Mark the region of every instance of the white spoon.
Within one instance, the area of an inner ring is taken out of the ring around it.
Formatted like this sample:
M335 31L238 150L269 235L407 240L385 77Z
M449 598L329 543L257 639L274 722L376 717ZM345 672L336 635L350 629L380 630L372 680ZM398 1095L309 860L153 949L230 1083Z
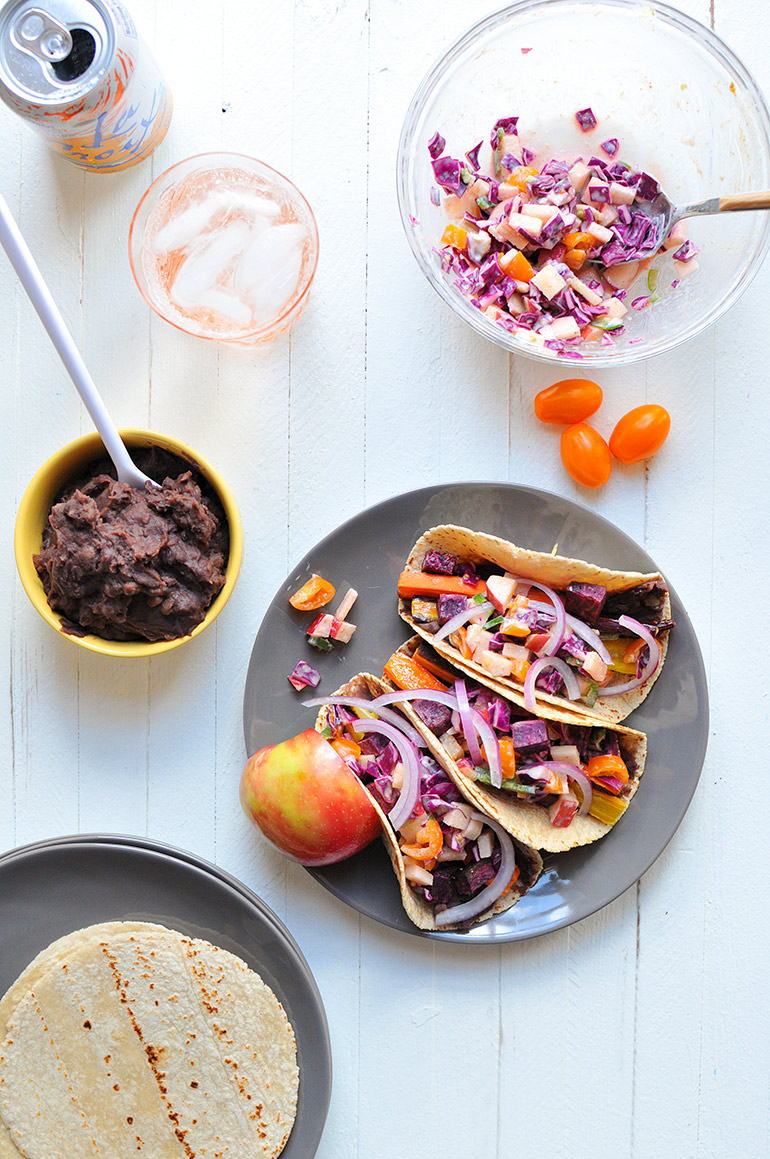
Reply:
M119 480L140 489L148 483L159 486L135 465L108 413L76 345L4 198L0 194L0 241L68 372L117 470Z

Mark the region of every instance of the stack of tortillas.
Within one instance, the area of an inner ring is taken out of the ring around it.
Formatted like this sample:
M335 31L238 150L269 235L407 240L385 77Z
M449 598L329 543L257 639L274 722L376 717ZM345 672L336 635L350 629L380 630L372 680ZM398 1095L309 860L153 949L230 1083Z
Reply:
M100 1155L112 1159L224 1159L278 1155L288 1139L296 1113L298 1081L294 1032L275 994L239 957L213 945L155 924L115 922L88 927L59 939L38 955L0 1001L0 1159L78 1159Z

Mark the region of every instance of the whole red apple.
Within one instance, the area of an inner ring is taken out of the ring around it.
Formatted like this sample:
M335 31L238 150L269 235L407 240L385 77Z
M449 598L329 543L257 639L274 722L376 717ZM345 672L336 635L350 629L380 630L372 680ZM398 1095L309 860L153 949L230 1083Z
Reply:
M271 843L292 859L306 866L323 866L343 860L364 848L382 831L379 816L367 791L331 745L315 729L309 729L293 738L258 751L246 762L240 782L240 799L244 810Z

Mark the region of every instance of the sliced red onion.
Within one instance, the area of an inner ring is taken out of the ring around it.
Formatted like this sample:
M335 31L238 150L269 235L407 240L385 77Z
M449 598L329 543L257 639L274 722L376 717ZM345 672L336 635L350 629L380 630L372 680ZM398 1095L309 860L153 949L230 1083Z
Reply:
M411 816L419 797L420 783L420 772L416 750L399 729L384 721L368 719L356 721L356 731L367 732L377 732L391 740L398 750L403 765L404 773L402 788L395 804L388 814L388 818L396 832Z
M443 625L432 637L434 641L440 641L449 637L455 631L478 613L486 614L489 611L493 610L493 605L488 600L477 604L473 604L468 608L454 616Z
M566 613L566 622L573 632L599 654L602 660L608 665L613 664L613 659L605 645L596 631L572 615Z
M516 867L514 846L510 836L496 821L474 810L472 816L494 831L498 838L501 850L501 860L497 874L474 898L442 911L435 916L436 925L440 927L472 919L484 912L496 902L505 891L511 881Z
M527 672L524 685L524 697L525 705L530 711L534 711L536 707L536 701L535 682L543 670L550 667L556 669L563 678L565 685L566 698L572 700L580 699L580 688L574 672L566 662L554 656L542 656L530 666Z
M329 695L331 696L313 698L302 702L304 707L312 707L333 704L372 711L375 702L362 697L349 697L341 695ZM426 748L426 742L420 733L396 711L377 708L376 712L377 716L398 728L407 736L409 740L419 748Z
M528 580L530 586L542 591L551 599L553 606L552 610L557 618L549 642L541 651L541 655L546 657L553 656L557 653L563 642L566 634L566 612L561 598L549 587L536 581Z
M457 702L461 723L468 745L469 755L474 765L481 765L483 760L476 733L475 723L472 717L466 686L462 680L457 680L453 687Z
M613 662L612 657L597 632L582 621L568 613L565 613L566 625L580 638L599 654L603 661L609 665ZM553 612L553 609L549 605L536 601L530 601L530 606L537 611Z
M587 814L591 808L593 793L593 788L590 780L586 774L581 770L573 767L571 772L568 774L580 787L583 799L578 811L577 816L583 816Z
M592 801L592 783L582 769L568 762L556 761L543 761L535 765L520 769L522 774L538 780L547 780L551 772L559 774L579 784L582 792L583 800L578 811L578 816L583 816L589 811ZM543 770L543 776L538 776L538 770Z
M502 768L500 754L499 742L493 727L479 711L471 708L471 720L477 732L487 758L490 774L490 782L493 787L502 788Z
M648 644L650 655L641 675L628 681L600 688L600 696L604 698L610 696L617 696L641 686L654 674L660 663L662 654L660 644L646 626L631 617L623 615L618 618L618 622L641 637Z
M464 682L457 680L455 687L460 684L465 695L466 713L461 709L458 697L454 693L430 690L395 691L383 695L368 703L371 708L379 712L382 706L406 700L423 700L443 704L451 708L460 717L460 723L474 764L482 764L483 760L477 739L477 732L484 746L489 765L491 782L494 787L500 788L502 784L502 772L498 739L492 727L481 714L469 705Z
M443 704L457 712L458 704L455 695L448 691L444 691L428 689L420 690L398 690L380 695L367 703L370 709L379 712L381 707L394 703L418 699Z

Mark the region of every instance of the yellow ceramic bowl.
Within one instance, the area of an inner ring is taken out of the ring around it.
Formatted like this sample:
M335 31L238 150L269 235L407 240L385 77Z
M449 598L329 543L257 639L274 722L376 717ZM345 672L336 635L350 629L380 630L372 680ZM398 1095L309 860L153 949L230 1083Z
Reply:
M119 432L130 449L157 446L189 461L209 483L222 503L228 521L230 542L225 584L208 609L203 620L189 635L166 641L113 641L91 634L76 636L63 631L60 615L51 609L32 557L41 550L43 532L53 503L69 481L78 475L88 464L106 453L100 437L95 433L77 439L56 452L36 473L22 497L15 525L14 548L17 567L23 587L35 608L46 622L65 639L93 652L116 657L151 657L178 647L199 635L215 620L229 599L239 572L242 556L242 531L240 515L233 496L221 475L203 458L185 443L166 435L138 429L126 429Z

